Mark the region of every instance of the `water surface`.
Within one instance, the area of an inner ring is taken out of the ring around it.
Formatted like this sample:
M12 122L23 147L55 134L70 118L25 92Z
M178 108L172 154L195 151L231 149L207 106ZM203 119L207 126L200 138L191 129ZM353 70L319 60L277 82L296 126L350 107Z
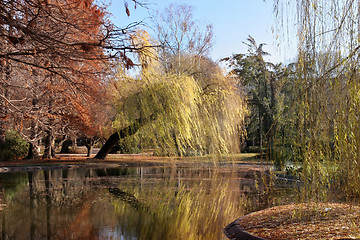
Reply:
M0 173L0 200L3 208L0 212L0 233L2 239L144 239L227 239L223 233L223 228L232 221L250 212L290 201L293 193L293 185L288 183L269 184L270 176L262 171L267 166L254 164L221 164L206 163L202 164L171 164L166 166L128 167L106 168L108 167L65 169L45 169Z

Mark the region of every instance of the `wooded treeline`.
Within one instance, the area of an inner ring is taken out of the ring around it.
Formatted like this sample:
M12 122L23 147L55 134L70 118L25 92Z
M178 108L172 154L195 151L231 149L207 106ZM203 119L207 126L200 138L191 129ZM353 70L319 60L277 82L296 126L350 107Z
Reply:
M28 158L36 158L38 154L39 141L43 140L45 147L44 157L50 159L53 155L55 137L64 142L67 138L83 137L90 138L100 135L101 128L106 122L106 109L104 99L114 63L120 61L129 67L134 64L127 56L127 52L135 50L128 37L132 29L125 28L119 29L109 21L105 7L96 4L91 0L46 1L35 0L11 1L0 1L0 68L1 72L0 103L0 146L4 144L6 131L12 129L21 134L22 138L30 145L28 154ZM137 1L131 1L136 5Z
M346 183L345 193L349 196L358 196L360 188L359 146L360 142L358 65L360 44L359 37L359 13L360 5L354 1L332 1L330 5L325 1L312 0L292 1L274 1L276 15L280 18L279 31L294 32L286 30L297 25L298 53L291 64L273 63L266 61L267 52L263 43L259 44L250 36L245 42L250 50L246 53L239 53L224 59L231 73L227 73L209 55L213 40L212 24L202 24L194 16L192 7L185 5L171 5L162 12L157 12L151 19L152 33L148 32L135 25L125 28L118 28L109 21L105 6L100 6L89 0L43 1L36 0L20 1L1 1L0 6L0 68L1 72L0 113L0 149L9 150L10 139L22 148L28 144L27 157L32 158L39 156L38 146L41 139L45 146L43 157L52 158L55 138L59 144L68 139L82 138L90 149L96 139L105 139L111 136L104 151L97 158L104 158L115 144L123 152L131 153L150 149L154 154L183 156L246 151L257 151L274 162L278 170L285 170L290 174L298 174L311 186L304 196L328 196L330 182L336 188L341 188ZM142 4L134 0L125 4L124 14L130 14L129 6ZM27 143L22 143L17 134ZM295 36L289 36L290 42Z
M119 136L111 138L106 146L110 146L106 153L95 157L104 158L113 145L117 144L119 138L123 138L120 148L127 152L132 152L147 148L153 149L156 153L164 155L194 155L238 151L244 131L243 122L245 107L244 100L235 81L224 76L219 66L207 56L212 45L212 28L210 24L202 28L192 16L193 8L185 5L172 5L152 19L157 32L152 36L134 24L126 28L119 29L110 22L105 7L97 5L92 1L79 0L59 1L4 1L1 6L2 22L1 29L2 53L1 57L2 75L0 145L6 151L10 141L21 142L19 136L29 144L27 158L38 158L40 142L45 146L43 158L50 158L54 156L54 141L67 147L70 139L81 139L88 147L90 156L91 147L96 140L106 138L118 130ZM126 2L124 14L130 14L129 6ZM128 71L131 67L136 69L135 74ZM10 157L11 153L4 154L4 160ZM135 6L142 3L132 1Z

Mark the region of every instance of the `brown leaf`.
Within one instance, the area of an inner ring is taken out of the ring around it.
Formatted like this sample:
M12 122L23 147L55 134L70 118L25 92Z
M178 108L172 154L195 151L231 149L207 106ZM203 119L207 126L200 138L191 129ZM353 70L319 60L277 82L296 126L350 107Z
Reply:
M129 18L130 14L130 11L128 7L128 3L126 1L125 4L126 13L128 16Z

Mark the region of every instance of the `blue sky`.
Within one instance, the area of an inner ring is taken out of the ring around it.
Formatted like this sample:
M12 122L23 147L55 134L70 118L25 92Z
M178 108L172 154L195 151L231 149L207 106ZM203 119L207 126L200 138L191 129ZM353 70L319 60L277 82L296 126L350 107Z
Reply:
M194 7L194 18L199 20L203 23L211 23L214 27L214 45L210 55L213 60L218 60L236 53L247 53L247 46L242 43L250 35L255 38L258 44L263 43L267 44L263 49L272 55L267 59L276 62L282 62L290 58L288 50L285 55L283 49L276 47L277 43L276 36L272 30L275 26L275 17L273 13L273 0L268 0L265 2L262 0L224 0L220 1L206 0L146 0L149 9L138 7L135 10L133 3L129 0L130 17L126 16L123 0L113 0L108 10L112 13L112 18L115 24L121 27L135 21L144 21L150 23L149 15L151 11L157 10L161 11L171 3L185 3Z

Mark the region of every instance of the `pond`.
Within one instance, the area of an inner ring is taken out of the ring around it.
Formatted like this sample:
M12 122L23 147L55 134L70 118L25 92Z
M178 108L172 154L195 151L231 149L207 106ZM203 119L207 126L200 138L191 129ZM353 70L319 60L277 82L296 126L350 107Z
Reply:
M262 170L269 168L267 164L245 163L208 163L172 164L157 166L140 166L124 167L111 165L91 166L70 165L65 168L42 167L32 168L13 168L11 172L0 173L0 199L2 207L0 214L0 234L3 239L160 239L226 239L222 229L232 221L250 212L271 206L290 202L297 189L294 183L281 181L272 183L270 174Z

